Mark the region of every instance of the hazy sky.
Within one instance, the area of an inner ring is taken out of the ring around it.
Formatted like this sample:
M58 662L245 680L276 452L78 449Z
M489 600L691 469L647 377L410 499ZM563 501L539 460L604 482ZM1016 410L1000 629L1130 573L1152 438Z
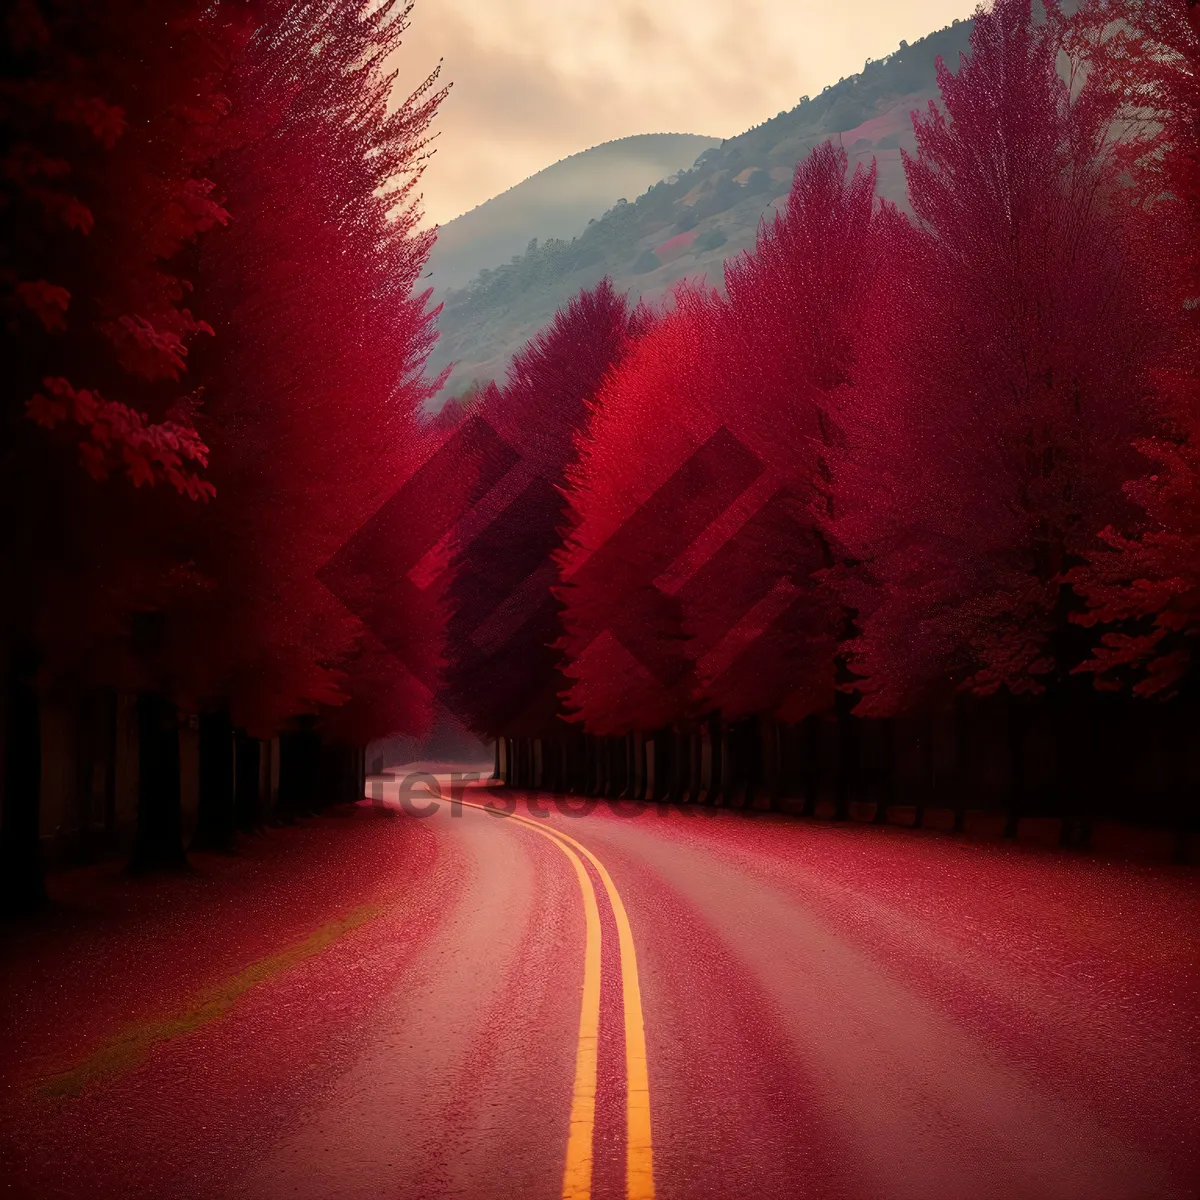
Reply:
M406 94L443 57L443 78L455 84L437 119L438 150L423 180L427 219L445 222L559 159L602 142L637 133L684 132L730 137L863 67L866 58L879 58L971 11L973 0L532 0L417 0L406 42L398 56L399 86Z

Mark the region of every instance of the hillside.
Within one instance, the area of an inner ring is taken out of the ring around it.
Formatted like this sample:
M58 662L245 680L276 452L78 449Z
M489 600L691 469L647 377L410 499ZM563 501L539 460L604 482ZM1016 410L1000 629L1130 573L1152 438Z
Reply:
M690 134L647 134L611 141L563 159L439 228L437 244L430 261L434 286L441 292L468 284L480 271L524 253L532 239L568 238L578 233L590 219L601 215L620 199L639 195L660 179L691 164L700 153L719 144L719 139Z
M453 361L456 365L443 396L458 395L476 381L502 377L512 354L547 321L568 296L610 274L619 289L654 301L681 278L703 274L719 286L723 258L753 246L759 222L789 190L794 167L819 141L839 137L853 162L877 160L879 194L903 205L906 199L900 148L914 149L909 112L937 96L935 61L940 54L953 69L968 46L972 22L964 19L865 66L864 70L737 136L704 150L689 169L670 174L631 201L620 201L569 239L537 231L540 242L527 253L480 272L464 287L437 291L445 305L439 319L439 340L430 364L436 370Z

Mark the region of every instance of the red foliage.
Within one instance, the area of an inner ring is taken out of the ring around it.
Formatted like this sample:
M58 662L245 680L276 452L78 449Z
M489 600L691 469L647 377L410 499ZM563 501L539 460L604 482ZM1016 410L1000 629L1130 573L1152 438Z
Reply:
M833 526L853 557L864 563L847 592L861 613L862 636L849 647L865 696L859 712L890 713L916 704L945 687L1038 692L1057 665L1052 640L1064 630L1070 597L1063 575L1095 542L1096 531L1129 511L1120 487L1131 471L1130 445L1152 428L1144 399L1146 360L1154 345L1137 255L1114 195L1118 186L1109 137L1113 109L1110 93L1093 80L1067 82L1056 73L1056 58L1068 40L1064 20L1052 4L1044 23L1032 21L1029 0L999 0L993 11L976 17L972 46L957 75L938 65L944 107L914 118L919 157L904 160L917 227L893 220L888 235L893 273L863 394L847 417L847 451L839 468L839 491L846 509Z
M832 559L821 530L830 505L823 457L837 438L836 416L852 383L856 354L876 267L873 171L859 171L847 182L845 151L825 144L798 167L787 210L761 229L756 250L726 264L726 302L698 291L679 292L676 310L629 356L601 393L570 494L578 525L564 564L572 706L597 733L661 726L718 709L728 720L763 712L791 721L827 708L833 698L835 653L841 617L838 596L818 574Z
M6 31L6 67L0 83L0 222L0 298L14 334L8 389L39 425L71 431L88 474L98 479L122 470L137 484L165 481L194 499L212 494L198 473L206 466L205 447L188 421L168 413L180 398L178 384L192 337L213 330L190 312L179 253L199 235L228 218L203 171L228 130L225 77L248 31L240 6L178 0L152 6L132 0L110 3L23 0L10 9ZM122 399L102 401L98 389Z
M879 257L874 202L874 171L857 168L848 182L846 152L826 142L798 166L787 207L761 229L755 250L727 262L718 388L710 404L714 417L763 463L764 470L738 519L747 518L678 592L684 600L704 705L732 719L764 712L792 722L829 707L833 698L836 646L842 620L839 599L819 572L834 560L825 532L830 512L827 456L839 439L839 412L852 399L859 344L869 312Z
M1150 0L1139 4L1101 0L1085 10L1086 28L1099 42L1094 54L1096 73L1131 111L1155 118L1148 134L1131 140L1124 156L1139 186L1131 198L1141 204L1143 237L1157 251L1155 291L1165 301L1166 351L1156 373L1156 391L1170 424L1162 436L1141 441L1138 448L1153 462L1155 473L1127 486L1127 495L1146 513L1142 531L1109 527L1102 535L1107 547L1088 555L1088 564L1072 572L1071 580L1087 601L1088 611L1078 617L1086 625L1114 625L1082 670L1094 672L1098 686L1114 687L1127 677L1136 680L1134 690L1141 695L1170 695L1195 666L1195 646L1200 624L1200 8L1183 0Z
M416 286L434 234L417 230L416 188L438 102L437 73L393 112L385 64L406 29L405 0L113 3L21 0L9 8L0 102L0 288L10 388L3 494L8 513L4 559L30 583L3 611L12 627L43 642L53 673L165 688L190 706L227 702L237 723L266 735L300 712L320 712L325 734L357 741L427 723L444 632L451 703L481 733L540 737L568 713L599 734L763 713L791 722L830 706L841 654L859 676L863 714L895 714L961 690L1037 692L1072 668L1146 694L1174 692L1193 665L1200 606L1200 23L1190 0L1093 0L1069 22L1052 0L1036 23L1028 0L1002 0L979 17L958 74L938 64L943 103L914 118L919 154L904 158L915 222L874 201L874 177L825 144L798 167L788 206L726 270L726 296L683 285L669 314L654 322L603 284L577 298L515 358L509 377L440 421L421 423L433 318ZM138 489L94 486L115 473L161 488L155 506ZM1087 663L1084 626L1112 625ZM662 244L666 254L692 243L694 230ZM72 439L85 471L56 450ZM1137 482L1139 449L1157 472Z
M49 429L70 418L89 431L91 441L79 445L80 458L87 472L98 481L107 478L111 470L110 450L119 450L120 459L136 488L163 478L191 499L209 499L215 492L211 484L182 469L184 460L207 466L207 448L191 425L170 421L148 424L144 416L121 404L104 400L98 393L73 388L66 379L50 377L44 381L49 397L39 392L26 404L27 415L37 424Z
M196 244L226 213L211 197L206 164L233 133L227 117L228 73L249 32L242 7L175 0L152 6L132 0L109 3L23 0L6 8L0 81L0 297L6 390L0 499L6 518L0 531L0 557L14 582L0 602L5 646L40 649L48 678L65 685L139 685L128 643L131 614L153 608L197 584L181 534L213 489L205 474L209 454L192 418L193 399L180 378L195 334L212 332L191 310L190 283ZM144 488L95 485L112 475L124 475L136 485L167 483L151 504Z
M488 388L473 413L520 454L500 482L473 506L452 565L446 651L448 704L475 731L490 736L543 736L554 732L564 685L556 643L562 635L558 603L551 590L559 581L553 554L560 546L566 506L561 490L575 455L575 438L602 383L649 322L645 310L629 308L608 279L573 298L513 359L504 388Z
M568 710L597 734L656 728L684 719L693 711L695 684L685 646L682 604L655 581L746 485L741 481L731 488L718 479L722 455L704 448L715 426L710 410L717 329L716 299L702 291L684 289L676 294L676 308L641 338L599 392L586 433L580 438L578 462L569 469L570 536L560 555L566 676L573 681L565 698Z
M400 43L406 9L367 2L334 5L280 1L262 6L262 21L238 67L234 100L243 120L242 143L219 158L213 170L235 220L205 241L196 285L218 334L198 365L208 390L199 424L210 447L217 498L195 531L194 562L207 587L175 612L172 659L179 684L195 701L225 696L237 723L267 734L292 714L356 700L345 715L326 714L329 729L358 739L419 726L427 714L428 694L380 644L377 636L318 577L318 571L410 475L420 452L417 413L433 388L421 376L433 335L425 295L412 294L433 235L413 231L419 215L412 202L432 116L442 96L429 82L396 111L387 112L392 77L380 68Z

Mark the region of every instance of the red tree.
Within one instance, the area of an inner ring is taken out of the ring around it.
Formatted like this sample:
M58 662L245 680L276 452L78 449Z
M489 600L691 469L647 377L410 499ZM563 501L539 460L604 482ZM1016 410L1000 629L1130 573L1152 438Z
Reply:
M215 6L184 0L151 7L136 0L113 4L20 1L8 10L6 72L0 93L3 128L3 244L0 279L10 330L17 333L9 391L35 422L51 430L61 425L73 431L83 465L96 480L122 470L138 485L164 480L195 499L212 493L198 474L207 458L179 385L192 338L212 328L188 306L189 283L177 256L199 234L228 219L204 171L228 130L225 76L249 29L238 5Z
M716 298L698 289L678 291L675 309L641 338L601 390L579 445L579 461L569 469L570 536L559 558L563 581L565 673L571 681L566 706L590 731L601 734L654 729L683 720L695 711L695 683L683 625L683 605L673 588L658 581L754 476L759 466L747 450L713 442L714 349L718 330Z
M260 24L238 65L234 102L241 117L241 144L222 155L213 169L234 219L205 243L197 285L218 336L198 366L207 390L199 424L212 450L217 497L196 534L195 569L204 587L173 612L170 658L180 696L195 704L227 699L236 722L267 735L293 714L341 704L355 692L355 676L389 713L384 724L420 722L424 701L402 691L410 681L397 664L390 687L381 680L378 642L317 574L411 471L418 448L417 413L433 388L420 377L433 336L426 295L413 292L434 234L417 232L413 187L420 173L430 121L444 92L433 91L434 74L410 100L388 112L393 77L380 68L400 43L408 8L366 2L335 5L280 0L260 6Z
M1094 672L1099 686L1110 687L1132 678L1140 695L1171 695L1195 668L1195 643L1200 631L1200 263L1200 7L1192 0L1152 0L1138 4L1101 0L1084 11L1082 24L1099 43L1095 50L1096 72L1125 108L1154 122L1148 135L1130 139L1125 158L1137 185L1128 195L1140 218L1139 229L1156 262L1155 293L1164 303L1165 346L1154 384L1169 423L1161 436L1140 441L1137 447L1152 461L1154 473L1126 486L1127 495L1145 514L1141 530L1108 526L1102 534L1106 547L1088 555L1088 564L1073 571L1071 579L1087 601L1088 611L1078 617L1086 625L1114 625L1082 670Z
M761 712L791 722L828 708L833 701L837 639L842 621L838 596L819 572L834 562L825 533L831 502L826 455L837 444L839 412L852 395L858 350L869 309L877 262L873 170L857 169L848 182L846 153L826 142L798 166L786 209L760 230L755 250L726 262L726 303L721 310L718 385L710 403L712 415L763 463L764 470L740 516L746 518L680 590L705 704L731 720Z
M446 685L449 706L469 727L486 736L539 737L561 733L559 694L565 687L557 644L563 633L553 588L560 581L553 555L560 548L567 511L562 489L576 452L575 440L605 378L621 360L649 320L643 309L632 310L607 280L573 298L514 358L504 388L486 390L473 410L475 417L517 453L503 480L474 506L453 562L448 604Z
M0 76L0 285L6 386L0 494L6 515L0 547L12 586L4 590L1 648L10 687L3 844L5 882L27 896L37 892L38 698L32 677L40 664L40 689L139 682L121 637L133 612L158 604L175 590L188 558L149 534L152 527L187 526L189 500L208 497L207 450L194 425L185 370L192 339L211 330L189 301L195 239L227 218L206 177L206 164L228 136L226 75L248 32L241 7L174 0L158 5L21 0L6 7L3 72ZM166 482L168 493L153 505L122 481L98 486L110 474L125 474L136 486ZM86 475L62 448L74 444Z
M27 514L6 526L5 560L26 582L22 612L9 597L6 628L38 637L56 675L78 667L80 656L116 634L130 610L151 605L171 588L170 569L188 556L162 555L143 534L159 518L145 502L131 507L124 489L101 489L74 477L56 442L72 440L91 480L121 471L137 486L164 481L186 498L209 498L213 485L202 478L208 451L194 424L194 384L184 383L189 344L212 327L190 310L195 239L228 219L205 175L208 162L234 132L227 118L229 70L249 31L239 7L180 2L157 7L152 21L143 3L37 5L27 0L11 8L5 32L10 52L0 94L3 177L0 300L6 307L5 345L11 406L5 413L4 501L7 512ZM93 598L84 609L77 603L81 587ZM168 500L172 520L187 520ZM56 431L50 440L37 424Z
M1063 576L1094 543L1096 531L1128 509L1119 487L1130 471L1130 443L1150 427L1143 368L1154 342L1139 284L1139 265L1113 194L1118 185L1110 142L1111 98L1093 79L1065 81L1056 71L1056 58L1068 42L1066 25L1054 4L1036 25L1027 0L999 0L993 12L977 16L970 52L955 75L939 63L944 113L932 103L924 119L914 114L919 156L905 161L916 226L894 219L887 233L893 272L863 395L847 418L847 450L839 469L839 489L846 508L833 527L852 555L865 564L847 595L863 614L852 657L865 697L859 711L886 714L915 704L944 688L1039 692L1056 664L1052 641L1065 627L1070 598Z
M717 710L730 720L761 713L795 721L832 703L840 604L831 586L815 575L832 562L823 531L830 501L823 457L837 439L836 418L849 388L875 270L874 172L861 170L847 182L845 152L827 143L799 166L787 210L761 230L756 250L726 264L726 301L693 290L679 293L677 309L626 360L603 389L588 429L571 496L577 526L564 565L572 705L597 733L656 728Z

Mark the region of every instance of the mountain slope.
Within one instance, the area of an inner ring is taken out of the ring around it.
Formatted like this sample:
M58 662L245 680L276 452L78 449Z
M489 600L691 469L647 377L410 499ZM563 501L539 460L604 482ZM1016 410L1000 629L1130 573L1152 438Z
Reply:
M480 271L524 252L532 238L569 238L623 197L637 196L661 178L692 163L701 152L719 144L719 139L691 134L647 134L611 141L563 159L439 228L436 246L430 261L434 285L439 292L464 286Z
M720 286L723 258L753 246L758 224L788 192L795 165L820 141L838 137L846 148L852 163L877 161L879 194L903 206L907 202L900 148L915 149L909 112L938 96L935 65L938 55L956 70L959 53L967 51L973 22L966 19L908 45L850 77L748 131L705 150L690 169L669 175L631 202L619 202L569 240L550 235L526 253L477 274L466 287L437 292L444 305L438 321L439 339L430 363L435 370L456 363L442 396L458 395L474 383L504 376L511 355L548 320L568 296L610 274L619 290L654 301L681 278L703 274Z

